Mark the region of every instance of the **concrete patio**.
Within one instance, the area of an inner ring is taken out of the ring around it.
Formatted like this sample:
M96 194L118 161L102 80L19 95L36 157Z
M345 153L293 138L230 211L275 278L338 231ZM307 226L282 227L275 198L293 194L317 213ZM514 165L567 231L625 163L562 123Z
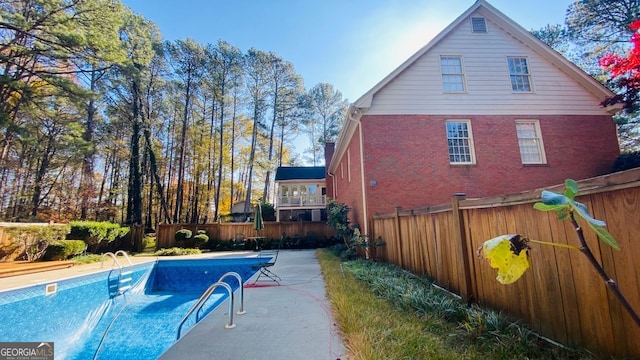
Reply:
M244 315L234 315L235 329L224 329L227 319L227 307L225 303L209 315L183 337L159 359L165 360L182 359L241 359L245 360L272 359L284 360L289 359L329 360L346 359L338 328L333 319L330 304L326 298L324 282L314 250L293 250L280 252L276 265L271 270L282 278L279 287L275 282L259 280L258 286L245 288L244 293L244 308L248 312ZM248 282L251 284L256 275Z

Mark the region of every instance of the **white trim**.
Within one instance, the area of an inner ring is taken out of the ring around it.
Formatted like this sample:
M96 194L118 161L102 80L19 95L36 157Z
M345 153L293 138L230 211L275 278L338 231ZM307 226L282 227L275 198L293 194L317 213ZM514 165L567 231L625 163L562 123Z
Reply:
M509 82L511 89L512 94L527 94L534 93L535 91L531 66L531 62L528 56L509 55L505 57ZM526 75L529 87L529 91L519 91L514 89L513 84L511 80L511 76L525 76L525 74L512 74L509 64L509 59L524 59L527 70L527 74Z
M467 125L468 139L469 142L470 162L453 162L449 160L450 164L455 166L460 165L472 165L476 164L476 160L474 146L471 122L469 119L447 119L445 122L445 133L447 141L447 153L450 159L451 153L450 155L448 144L449 137L447 131L448 133L447 125L450 123L464 123Z
M481 16L473 16L469 18L469 19L471 26L471 32L474 34L487 34L488 32L488 28L486 18ZM480 19L483 21L484 25L484 31L475 31L474 23L474 19Z
M440 58L439 66L440 64L440 69L442 85L442 89L443 93L448 94L460 94L467 93L466 75L465 74L464 60L462 55L440 55L439 60ZM460 91L446 91L445 86L444 75L457 75L461 76L463 89ZM449 58L453 59L454 58L459 59L460 63L460 73L444 73L442 69L442 62L443 58Z
M364 220L363 231L362 235L369 235L368 224L368 218L367 199L365 179L364 158L363 139L362 122L358 121L359 138L360 144L359 143L360 157L361 183L362 189L363 216ZM367 259L369 254L367 248Z
M347 169L348 181L350 184L351 180L351 162L350 149L347 149Z
M535 119L515 119L516 129L516 134L518 142L519 147L519 151L521 155L521 160L523 165L538 164L547 164L547 162L544 145L543 139L540 127L539 120ZM533 124L535 132L536 138L535 138L541 162L525 162L522 156L522 151L520 145L520 138L518 135L517 124Z

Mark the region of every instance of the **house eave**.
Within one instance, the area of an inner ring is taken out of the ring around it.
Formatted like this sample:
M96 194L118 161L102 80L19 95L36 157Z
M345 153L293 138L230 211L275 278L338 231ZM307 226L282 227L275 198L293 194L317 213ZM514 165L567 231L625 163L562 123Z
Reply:
M362 117L366 111L366 108L360 108L354 105L356 104L351 104L348 109L345 121L339 135L333 155L330 162L327 167L329 174L335 174L339 160L344 156L349 145L349 141L353 135Z

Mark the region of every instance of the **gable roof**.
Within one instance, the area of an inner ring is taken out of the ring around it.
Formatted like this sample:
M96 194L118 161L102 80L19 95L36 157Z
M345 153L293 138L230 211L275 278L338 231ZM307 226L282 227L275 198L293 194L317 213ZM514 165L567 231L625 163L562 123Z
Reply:
M321 167L278 167L276 171L275 181L294 180L322 180L326 178L325 171L325 167L323 166Z
M374 95L437 44L462 22L466 20L472 13L478 11L486 18L491 20L550 62L562 70L596 97L603 100L614 95L611 91L581 69L545 43L538 39L521 26L484 0L477 0L474 4L424 46L366 93L353 103L354 110L358 108L369 108ZM349 116L353 109L349 109Z
M374 95L387 85L439 43L472 14L476 12L499 26L505 31L522 42L549 62L567 74L596 98L603 100L614 95L610 90L545 43L537 38L531 33L491 5L485 0L477 0L473 5L459 16L450 24L430 41L372 88L350 105L347 111L345 120L337 141L335 151L331 161L328 165L329 174L333 174L337 167L337 162L332 159L339 159L344 155L349 140L353 135L360 120L372 103ZM610 113L618 111L621 106L610 106L605 109Z

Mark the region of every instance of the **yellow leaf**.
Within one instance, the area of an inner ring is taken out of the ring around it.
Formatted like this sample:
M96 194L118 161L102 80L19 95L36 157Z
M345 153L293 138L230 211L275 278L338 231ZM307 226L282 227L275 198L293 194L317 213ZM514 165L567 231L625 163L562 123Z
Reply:
M530 261L528 251L527 240L519 235L501 235L485 242L482 247L482 256L489 260L491 267L498 269L498 275L496 279L503 284L509 284L514 282L519 279L530 266Z

